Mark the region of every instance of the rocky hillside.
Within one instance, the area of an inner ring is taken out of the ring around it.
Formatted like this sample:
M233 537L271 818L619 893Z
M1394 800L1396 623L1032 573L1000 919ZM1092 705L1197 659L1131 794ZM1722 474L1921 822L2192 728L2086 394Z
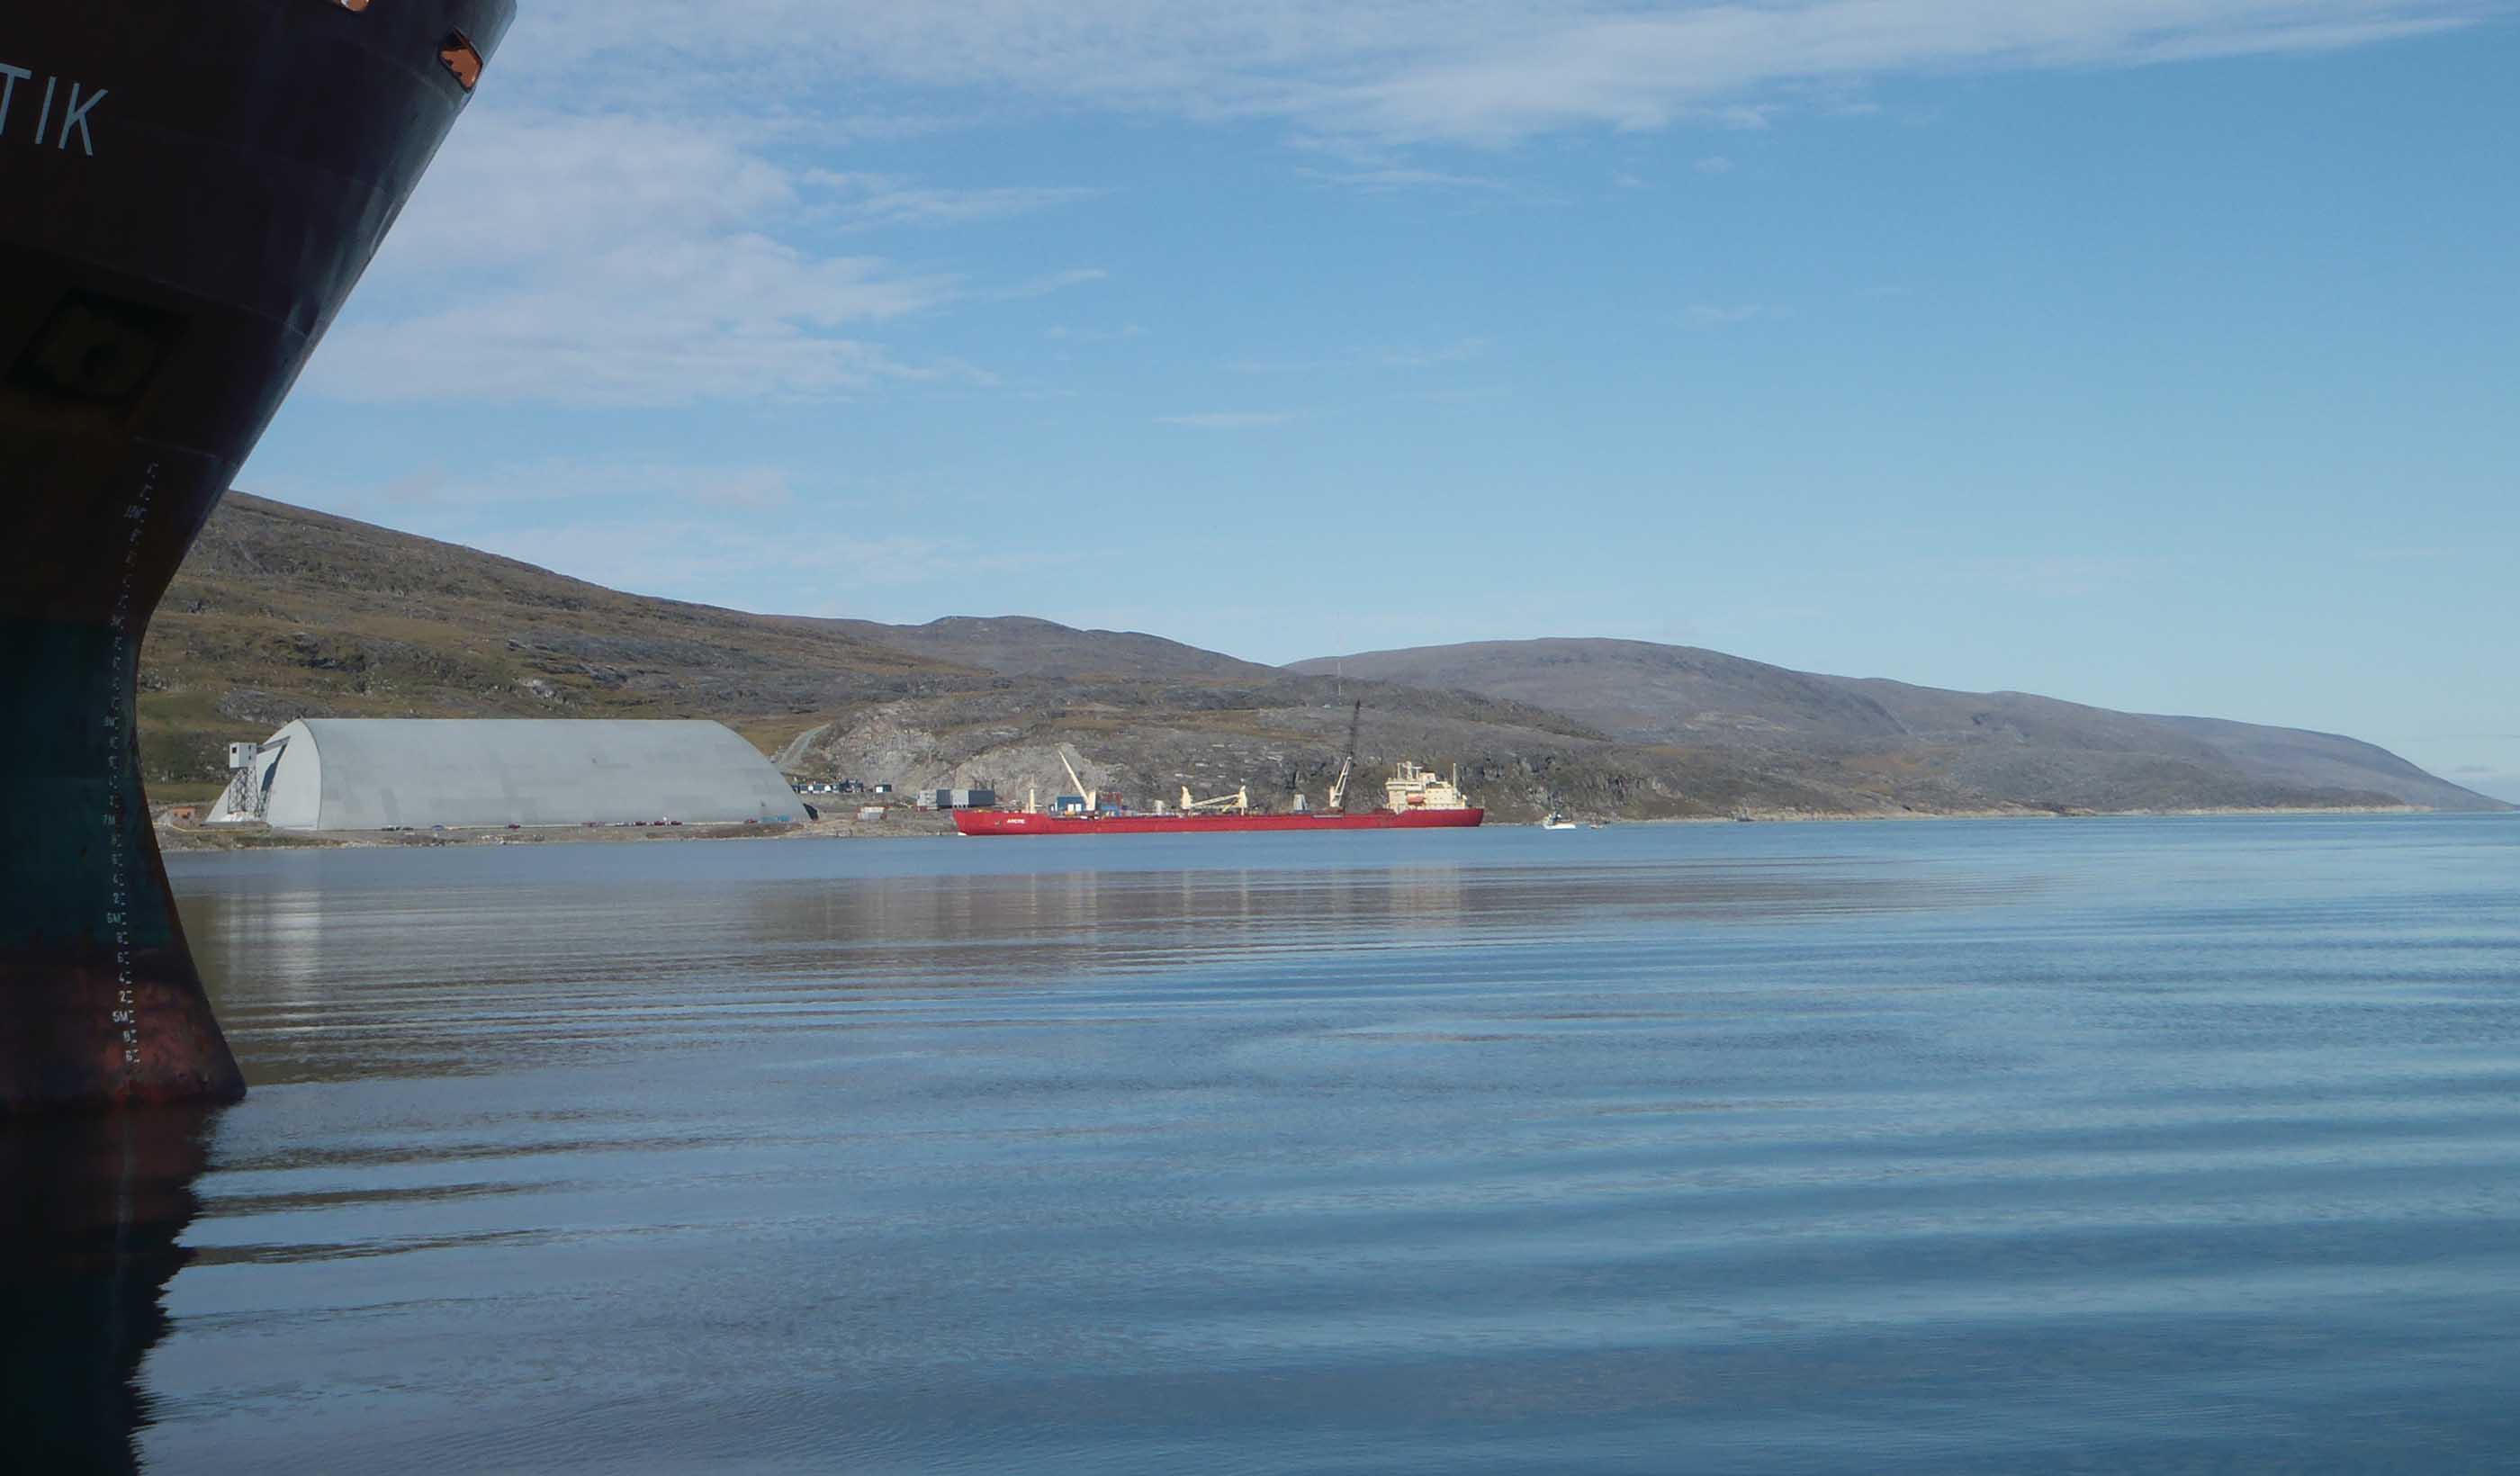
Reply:
M779 619L618 593L515 560L234 493L216 510L162 602L143 651L140 713L147 777L158 783L218 781L229 740L262 738L295 716L468 716L748 717L833 709L852 702L987 683L988 675L883 647L826 622Z
M1167 793L1227 768L1283 763L1296 779L1336 762L1351 699L1374 704L1377 742L1431 741L1435 728L1511 734L1510 752L1528 732L1555 743L1598 737L1570 719L1451 693L1420 693L1300 676L1139 633L1090 632L1024 618L944 620L921 628L760 615L623 594L514 560L241 494L223 500L161 604L143 652L140 710L145 770L163 794L193 792L223 781L226 743L262 738L297 716L710 717L729 722L804 775L928 785L976 767L1065 788L1051 742L1076 742L1140 794ZM857 729L933 737L860 749L834 741ZM1326 723L1340 733L1316 754L1279 752Z
M1858 772L1900 775L1903 795L1918 783L2002 802L2106 810L2341 803L2348 794L2447 810L2501 810L2508 806L2442 781L2376 746L2334 736L2214 720L2127 714L2018 693L1967 693L1885 681L1806 674L1703 649L1612 640L1534 640L1372 652L1299 662L1289 669L1481 693L1565 713L1624 742L1663 746L1713 746L1754 755L1778 772L1805 772L1815 764Z
M1326 796L1356 702L1365 704L1360 749L1366 794L1393 760L1459 765L1463 785L1502 819L1529 819L1554 804L1579 815L1627 819L1751 814L2045 813L2137 809L2491 804L2351 740L2193 720L2149 719L2007 694L1988 697L1797 674L1711 652L1607 643L1547 642L1345 658L1342 674L1270 668L1142 633L1083 631L1026 617L956 618L914 627L759 615L623 594L494 556L235 494L215 514L154 622L141 669L144 764L162 792L198 791L223 781L226 742L262 738L293 716L698 716L729 721L797 777L1064 792L1066 754L1090 784L1141 801L1248 788L1264 804Z

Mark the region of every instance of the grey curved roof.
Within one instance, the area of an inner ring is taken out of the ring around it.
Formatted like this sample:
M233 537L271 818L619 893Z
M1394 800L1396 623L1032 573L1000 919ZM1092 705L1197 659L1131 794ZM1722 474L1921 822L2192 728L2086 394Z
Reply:
M802 803L762 754L730 729L709 721L541 720L305 720L291 723L267 742L255 768L270 772L265 819L279 828L353 830L392 827L571 826L669 819L696 824L802 818Z

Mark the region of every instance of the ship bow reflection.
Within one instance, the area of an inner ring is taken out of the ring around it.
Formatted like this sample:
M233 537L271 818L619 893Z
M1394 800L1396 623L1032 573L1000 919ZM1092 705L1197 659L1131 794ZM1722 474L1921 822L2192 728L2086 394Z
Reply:
M137 1110L99 1118L0 1125L0 1468L37 1472L136 1472L136 1436L150 1421L149 1401L139 1385L140 1364L168 1328L164 1288L193 1254L178 1244L200 1207L195 1186L205 1166L212 1108Z

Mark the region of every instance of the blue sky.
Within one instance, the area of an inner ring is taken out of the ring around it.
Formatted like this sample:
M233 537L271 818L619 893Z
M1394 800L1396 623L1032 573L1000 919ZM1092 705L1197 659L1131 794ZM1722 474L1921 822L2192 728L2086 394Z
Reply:
M1805 669L2319 728L2373 738L2459 781L2520 800L2520 690L2510 681L2520 487L2520 208L2509 146L2520 133L2520 8L2495 0L1777 0L1754 5L1402 0L1360 11L1320 0L976 0L951 7L720 0L704 12L662 0L528 0L468 116L240 483L247 489L522 558L613 586L749 608L898 621L1007 612L1154 632L1261 660L1472 639L1598 634L1700 645Z

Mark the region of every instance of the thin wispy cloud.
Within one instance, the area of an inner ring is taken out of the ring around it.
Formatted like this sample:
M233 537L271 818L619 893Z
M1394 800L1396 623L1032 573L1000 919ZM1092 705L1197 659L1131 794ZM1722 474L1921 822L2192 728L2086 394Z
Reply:
M1501 191L1508 188L1504 181L1486 176L1430 169L1392 166L1367 169L1336 170L1307 167L1297 171L1300 176L1315 181L1369 192L1437 190Z
M900 276L878 258L823 258L761 236L681 239L657 236L579 261L571 273L527 268L522 282L411 314L346 323L333 331L309 370L309 385L319 393L355 402L496 400L584 406L674 406L715 401L829 398L890 383L972 378L964 365L906 359L855 332L951 301L966 290L954 278Z
M1046 273L994 291L988 294L1000 300L1012 300L1043 296L1109 280L1110 273L1101 268L1074 268Z
M1063 324L1053 326L1045 331L1044 336L1056 341L1078 343L1098 343L1129 340L1145 336L1148 331L1138 323L1127 323L1112 328L1081 328Z
M2003 70L2143 64L2186 58L2345 47L2467 23L2484 8L2452 0L2056 0L2035 5L1991 4L1984 0L1809 0L1755 7L1734 4L1583 7L1461 49L1462 54L1409 59L1318 104L1318 123L1398 140L1502 143L1573 126L1650 131L1695 115L1745 129L1768 126L1776 105L1762 96L1780 89L1926 71Z
M1775 91L1913 73L2150 64L2172 59L2341 48L2467 23L2508 8L2495 0L2048 0L2040 5L1972 0L1779 0L1764 5L1582 0L1537 8L1522 0L1394 0L1366 8L1341 0L1192 0L1157 7L1141 0L969 0L954 5L868 5L852 0L720 0L698 13L682 0L543 0L521 19L510 43L532 66L652 95L661 56L675 59L678 89L767 97L819 89L840 75L954 99L953 106L918 110L958 115L1021 98L1210 120L1270 115L1314 131L1403 141L1504 142L1568 126L1654 129L1687 115L1758 122Z
M1702 303L1689 306L1683 315L1684 322L1689 327L1701 330L1711 330L1740 326L1767 316L1768 310L1764 305L1756 303L1722 304L1718 303Z
M1155 417L1155 423L1164 425L1196 429L1223 430L1263 427L1284 425L1298 419L1298 413L1283 411L1223 411L1180 414Z
M1410 370L1418 370L1448 367L1468 363L1484 357L1492 346L1492 340L1483 336L1470 336L1436 345L1386 348L1372 352L1372 359L1383 367Z
M1098 280L1095 269L1050 261L1020 282L971 281L968 269L838 246L838 239L977 227L1051 210L1095 208L1101 189L1069 180L936 181L849 161L871 140L1024 124L1048 110L1089 110L1204 124L1262 119L1322 162L1300 167L1325 185L1375 194L1511 191L1498 170L1463 164L1458 146L1498 146L1564 129L1649 130L1686 120L1756 128L1811 95L1843 109L1848 91L1902 74L2119 65L2359 45L2506 14L2513 0L1846 0L1641 4L1634 0L1404 0L1364 8L1342 0L971 0L956 5L884 6L827 0L537 0L511 32L482 96L407 212L365 291L314 360L307 387L349 400L500 400L598 406L824 399L934 380L995 381L989 370L923 354L888 326L951 303L1013 301Z
M1466 335L1447 340L1424 343L1364 344L1326 349L1320 353L1283 357L1253 356L1230 360L1218 367L1231 374L1257 376L1318 375L1330 372L1378 374L1385 371L1419 372L1463 366L1487 358L1495 347L1495 340L1485 335Z
M897 176L842 173L779 161L753 147L750 130L731 119L660 119L610 112L577 115L539 110L502 113L487 109L456 130L379 261L375 282L318 350L305 380L311 392L352 402L488 401L589 407L830 399L917 382L990 382L992 375L955 360L893 347L877 336L884 326L958 302L1036 297L1103 280L1101 268L1063 267L1012 282L977 282L959 272L919 269L865 249L832 250L825 242L834 222L851 235L881 225L961 225L1080 202L1101 192L1058 187L958 190L916 186Z
M789 473L781 468L730 469L702 478L687 495L691 501L704 507L759 512L773 511L791 507L798 501Z
M770 512L796 502L795 473L783 466L747 464L712 465L655 461L552 458L456 470L430 466L372 486L300 486L263 482L250 490L324 507L355 516L424 507L445 513L555 506L577 502L670 511L716 508Z
M846 225L860 230L891 226L955 225L1003 219L1097 199L1108 192L1093 188L1036 186L954 188L925 185L892 174L818 170L807 170L803 178L833 196L835 212Z

